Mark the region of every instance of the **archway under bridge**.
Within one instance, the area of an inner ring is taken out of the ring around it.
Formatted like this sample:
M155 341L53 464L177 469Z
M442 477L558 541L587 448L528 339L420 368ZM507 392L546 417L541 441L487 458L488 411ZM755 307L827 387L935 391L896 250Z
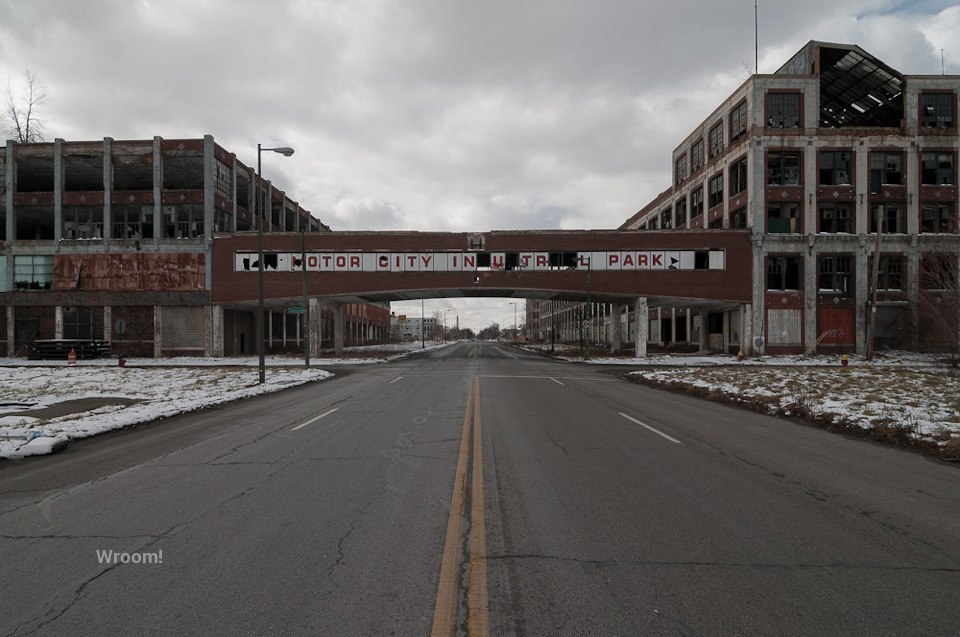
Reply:
M495 231L483 233L371 232L271 233L263 236L264 304L269 311L305 305L310 307L309 341L313 350L321 340L321 324L313 321L325 307L332 316L333 348L343 350L344 307L350 304L436 298L496 297L610 304L614 314L632 313L637 355L645 355L649 320L640 320L651 310L698 314L703 325L709 312L739 312L742 324L735 327L745 344L750 342L749 323L753 268L749 231L716 230L640 232L642 231ZM259 251L256 233L236 233L214 236L211 291L214 304L214 342L217 349L217 310L255 311L258 300ZM620 320L611 320L607 337L613 351L618 351L622 340ZM701 345L705 345L706 330L701 328Z

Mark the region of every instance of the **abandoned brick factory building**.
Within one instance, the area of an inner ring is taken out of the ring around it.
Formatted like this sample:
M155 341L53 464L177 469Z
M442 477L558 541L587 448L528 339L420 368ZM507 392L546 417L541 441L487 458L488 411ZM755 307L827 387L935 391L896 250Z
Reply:
M256 210L266 211L263 233L329 232L329 228L267 181L259 181L255 172L207 136L202 139L113 140L20 144L8 141L0 154L0 355L23 356L32 342L45 339L111 340L115 352L121 338L125 354L143 356L255 354L254 327L257 306L213 303L212 257L214 234L256 231ZM389 330L389 308L385 305L356 303L343 308L346 344L372 342L385 338ZM273 306L265 314L265 339L268 353L303 351L301 316ZM333 334L328 311L320 319L323 337ZM112 327L122 318L127 328L120 337Z
M876 344L880 347L939 349L956 344L960 245L957 186L958 133L957 110L960 75L903 75L857 46L811 41L774 74L752 76L727 98L674 149L671 160L673 185L622 225L622 229L667 231L719 228L747 228L752 236L753 294L745 317L737 309L709 319L716 326L718 350L742 345L734 340L736 326L751 321L753 342L744 345L769 353L865 350L872 295L873 255L879 245L876 278L877 301ZM689 310L679 307L651 308L651 339L668 345L688 341L707 343Z

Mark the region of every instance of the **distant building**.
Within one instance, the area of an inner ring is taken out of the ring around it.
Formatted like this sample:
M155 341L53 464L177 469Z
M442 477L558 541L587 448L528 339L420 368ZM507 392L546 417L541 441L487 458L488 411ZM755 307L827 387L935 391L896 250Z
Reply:
M411 341L426 339L435 339L440 338L439 330L440 326L435 317L413 317L405 315L390 314L391 334L392 340Z
M0 150L0 355L23 355L36 339L111 339L115 352L120 340L113 327L120 318L125 322L124 354L147 356L200 355L239 355L256 353L255 304L224 305L212 302L214 235L256 231L257 210L265 211L264 233L330 232L329 228L267 181L258 182L254 171L208 136L201 139L112 140L21 144L9 141ZM269 305L263 330L268 353L303 351L302 315L292 306ZM346 344L379 341L387 338L389 305L356 303L344 306ZM324 311L319 332L327 345L332 333L332 318Z
M957 184L958 142L957 111L960 75L903 75L857 46L811 41L773 75L754 75L729 96L674 149L671 158L673 184L623 224L622 228L663 231L692 228L744 228L753 236L753 303L743 309L712 313L703 321L682 306L651 307L651 340L673 345L689 341L722 351L743 346L767 353L863 350L866 343L872 268L878 224L881 231L878 279L877 345L890 347L941 348L947 340L945 331L960 329L943 323L936 303L950 303L937 288L956 287L960 257ZM739 334L752 333L752 342L740 344Z

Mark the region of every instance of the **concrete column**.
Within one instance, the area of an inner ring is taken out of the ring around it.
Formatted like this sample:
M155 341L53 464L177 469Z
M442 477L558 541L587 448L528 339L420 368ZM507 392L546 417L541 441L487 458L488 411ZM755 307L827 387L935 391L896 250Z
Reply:
M102 234L105 244L109 247L110 242L113 238L112 217L112 204L111 197L113 189L112 150L112 138L106 136L103 141L103 184L104 192L103 215L103 229Z
M345 334L345 321L344 304L341 302L333 302L331 305L333 311L334 333L334 350L335 354L339 355L343 353Z
M709 331L708 326L708 311L704 308L699 308L700 321L699 344L699 350L703 351L707 350L709 341L708 336Z
M766 280L766 261L762 235L757 233L755 228L755 232L751 238L753 255L752 272L752 313L750 319L752 323L751 334L755 335L749 346L752 353L760 355L764 353L766 344L763 338L765 333L765 304ZM756 342L756 338L760 338L759 346Z
M210 321L211 333L210 356L221 357L225 355L224 315L224 309L222 305L215 304L210 307Z
M154 306L154 358L162 358L162 306Z
M112 323L113 323L112 316L112 306L105 306L103 309L103 339L109 343L112 341L113 332Z
M237 232L237 217L238 213L237 194L237 164L236 155L232 153L231 156L231 199L232 201L230 222L228 230L231 232Z
M740 349L749 355L753 350L753 330L752 311L751 304L741 304L741 316L740 335L741 333Z
M54 144L54 239L57 243L56 251L59 251L59 242L62 238L63 214L62 202L64 185L64 165L62 149L64 139L56 138Z
M647 355L647 346L649 322L649 313L646 297L637 297L635 304L635 315L637 323L636 330L635 353L635 358L645 358Z
M319 357L321 339L322 311L322 307L319 299L313 298L308 298L309 314L309 323L308 327L309 341L309 353L311 358L315 358Z
M819 254L811 245L804 258L803 269L803 284L804 299L802 315L804 350L809 350L815 346L818 337L817 330L817 301Z
M55 330L54 339L64 339L64 326L63 307L58 305L54 308L55 310Z
M870 300L869 291L869 267L870 261L867 247L863 244L865 237L861 237L861 243L854 258L855 262L854 276L855 280L855 345L857 354L866 354L867 326L867 304ZM875 243L870 246L870 253Z
M7 340L6 355L9 357L13 357L15 353L15 310L14 306L7 306L5 309L7 318L6 327L7 335L6 333Z
M205 274L205 289L209 291L212 287L212 245L215 220L215 199L214 195L215 167L214 140L212 135L204 135L203 153L204 177L203 181L204 203L204 230Z
M907 201L903 204L902 209L906 217L906 232L913 234L920 233L920 203L919 199L920 169L920 163L918 153L913 151L917 149L904 148L905 163L904 167L906 178Z
M153 221L154 227L154 241L159 242L162 237L162 200L163 178L163 157L161 149L162 138L155 135L153 145L153 181L154 215ZM155 355L159 358L159 353Z
M909 298L910 326L909 347L914 350L918 348L920 340L919 321L920 317L919 286L920 255L917 249L917 235L912 235L911 240L911 249L905 255L907 270L906 290Z
M14 207L14 199L16 180L16 166L14 152L14 148L17 143L12 140L7 140L5 148L6 154L5 197L6 221L6 242L8 246L16 240L16 217ZM12 290L13 274L13 264L10 260L8 272L8 289Z
M610 345L612 354L619 354L621 350L622 331L621 320L622 313L624 308L624 304L618 302L613 304L613 312L611 316Z

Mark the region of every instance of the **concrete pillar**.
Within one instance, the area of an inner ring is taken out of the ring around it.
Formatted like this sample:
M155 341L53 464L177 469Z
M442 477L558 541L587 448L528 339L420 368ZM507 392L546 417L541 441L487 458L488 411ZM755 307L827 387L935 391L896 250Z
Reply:
M214 304L210 308L211 343L209 356L222 357L225 355L224 314L224 309L222 305Z
M7 140L5 148L6 154L5 197L5 201L6 217L5 221L6 229L6 242L8 246L16 240L16 218L14 206L14 199L16 180L16 166L14 152L14 148L17 143L12 140ZM8 289L12 290L13 272L13 264L11 260L8 264Z
M162 306L154 306L154 358L161 358L162 354Z
M308 298L309 316L308 334L309 338L309 353L311 358L319 357L322 332L321 328L322 322L322 307L319 299L313 298Z
M610 345L612 354L619 354L621 350L622 331L621 320L624 304L617 302L613 304L613 312L611 316Z
M805 351L813 349L818 338L817 317L817 298L819 263L819 254L812 246L813 236L809 240L811 244L802 264L804 301L802 313L803 337Z
M153 223L154 227L153 231L154 241L157 242L162 238L162 200L163 178L163 157L161 148L162 138L155 135L153 143L153 188L154 208ZM155 354L158 358L160 354Z
M103 185L104 191L103 214L103 225L102 236L106 245L109 246L110 242L113 238L112 207L111 197L113 189L112 152L112 138L106 136L103 141Z
M751 304L741 304L741 316L740 335L741 333L740 349L748 355L753 352L753 332L752 309Z
M203 236L205 256L205 289L209 291L212 287L212 246L215 221L215 167L214 140L212 135L204 135L203 156L204 174L203 181L204 203L204 232Z
M867 328L866 324L868 319L867 305L870 301L869 288L869 265L871 261L869 255L873 250L875 243L870 246L869 251L865 244L864 237L861 237L861 244L854 257L855 263L854 279L856 304L855 305L855 347L858 354L866 354Z
M637 322L636 329L635 354L635 358L645 358L647 355L647 347L649 320L649 313L646 297L637 297L635 304L635 317Z
M7 321L6 324L7 338L6 357L13 357L15 353L15 310L14 306L8 306L5 308Z
M64 339L64 326L63 307L58 305L54 308L55 310L55 328L54 339Z
M704 308L699 308L700 321L699 344L699 351L705 351L708 347L708 334L709 330L708 325L708 311Z
M64 184L64 165L62 148L64 139L56 138L54 144L54 239L56 243L55 251L59 251L59 242L62 238L63 214L62 204Z
M113 323L112 316L112 306L105 306L103 309L103 339L109 343L112 341L113 332L112 323Z
M330 305L333 311L333 330L334 350L335 354L339 355L343 353L345 336L345 321L344 304L341 302L334 302Z
M231 207L231 213L229 225L227 229L231 232L237 232L237 226L238 205L237 200L237 162L236 155L231 152L231 160L230 164L231 170L231 198L232 202Z

